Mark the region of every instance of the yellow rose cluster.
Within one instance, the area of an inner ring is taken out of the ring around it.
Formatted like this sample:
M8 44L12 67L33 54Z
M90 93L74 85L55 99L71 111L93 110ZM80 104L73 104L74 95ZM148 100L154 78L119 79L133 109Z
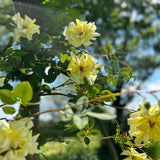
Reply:
M67 69L68 70L70 71L70 76L72 80L79 84L83 84L84 82L84 78L86 78L89 84L92 85L93 85L97 77L98 70L97 69L97 68L101 68L102 66L103 65L98 65L97 63L97 59L93 57L88 54L82 53L82 55L81 56L77 56L74 54L73 53L72 58L69 65Z
M14 22L16 26L15 30L14 31L14 37L15 41L17 41L18 42L21 36L22 37L29 39L27 40L32 40L32 35L36 33L38 33L39 35L40 31L39 30L40 26L39 26L35 24L34 24L36 20L34 19L35 20L30 19L26 14L24 20L22 17L21 19L20 13L18 13L12 17L12 19Z
M89 24L87 21L83 21L81 22L80 20L76 19L76 25L74 22L70 22L69 25L70 26L66 26L64 31L63 34L65 36L65 40L69 40L67 41L75 47L78 47L82 45L87 46L91 44L93 43L89 40L93 40L97 39L94 37L100 36L100 34L96 32L94 31L96 31L96 27L94 23L89 22Z
M32 137L32 132L31 128L33 127L33 122L28 118L24 118L24 119L13 121L9 123L1 121L0 122L0 160L26 160L25 156L26 157L29 153L30 154L32 155L36 153L39 154L40 152L37 148L38 144L36 141L39 135L38 134L33 136Z
M129 130L130 135L136 137L135 139L135 143L138 145L139 145L143 142L145 144L146 144L151 140L159 141L160 139L160 107L157 103L157 105L153 105L148 109L147 110L144 106L144 104L140 104L140 111L135 112L130 114L130 118L128 119L128 123L130 126L130 132Z
M84 53L81 53L83 54L77 56L74 54L72 54L72 56L71 60L67 69L70 73L69 75L71 79L72 80L79 84L83 84L84 82L84 78L86 78L89 84L92 85L93 85L97 77L98 69L102 67L102 65L98 65L97 63L97 59L93 57L88 54ZM89 22L89 23L86 21L81 21L77 19L76 20L76 25L74 22L70 22L69 25L70 26L66 26L64 31L63 34L65 36L65 40L66 40L75 47L78 47L82 45L87 46L93 43L89 40L93 40L97 39L95 37L99 36L100 34L96 32L96 27L94 23Z

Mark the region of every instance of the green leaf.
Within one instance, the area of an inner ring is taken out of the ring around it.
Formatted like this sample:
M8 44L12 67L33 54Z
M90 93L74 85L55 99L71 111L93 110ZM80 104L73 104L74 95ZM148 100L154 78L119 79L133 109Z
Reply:
M118 80L117 76L113 76L115 77L112 77L112 82L114 86L116 86L118 82Z
M115 52L116 56L123 56L127 54L123 51L121 50L116 50Z
M102 86L98 84L94 84L92 87L92 92L96 93L94 94L99 94L101 92L102 88Z
M29 54L25 51L20 50L18 51L13 51L15 52L11 55L18 56L23 56L27 54Z
M106 81L107 84L112 82L112 79L113 75L112 74L108 74L106 78L107 78Z
M82 103L88 102L90 100L85 96L80 97L77 101L76 104L76 105L80 104L82 104L77 107L75 108L79 111L82 111L84 106L84 108L88 107L88 103L84 104Z
M85 116L86 117L82 116L84 117L81 117L77 115L75 115L73 119L73 121L77 128L81 130L82 129L87 125L89 120L88 117Z
M6 114L14 114L16 111L17 110L13 107L7 106L3 106L5 107L2 107L3 112Z
M93 118L91 117L89 117L89 123L87 124L87 128L90 129L92 129L94 126L95 122Z
M108 54L109 53L108 49L107 49L103 47L102 46L101 50L103 54Z
M99 119L104 120L108 120L116 118L116 115L108 110L105 106L101 106L99 105L97 106L93 109L89 110L86 112L88 116L89 116Z
M61 55L60 59L63 64L66 60L70 61L71 60L71 56L70 56L67 54L61 54Z
M9 90L7 89L1 89L0 92L0 97L1 101L5 104L13 104L17 102L17 100L16 95Z
M115 61L113 61L112 66L113 71L116 72L118 71L118 63Z
M111 96L111 97L106 98L100 101L105 102L103 101L107 102L114 101L116 100L116 97L115 96ZM112 92L108 90L103 90L100 95L101 96L112 94Z
M84 138L84 143L87 145L89 145L90 141L91 140L87 137Z
M16 86L15 87L13 90L13 93L18 97L24 102L27 102L32 100L33 92L32 88L29 82L25 81L23 82L22 82Z
M112 71L109 65L105 65L104 68L107 73L111 73Z
M86 131L82 130L78 132L77 135L77 136L81 138L85 136L85 132Z
M14 50L12 49L14 48L7 48L5 52L6 55L12 55Z
M112 52L113 48L112 44L108 42L107 41L106 45L110 52Z
M60 120L66 122L71 121L73 117L73 115L69 114L63 114L62 116L61 114Z
M123 69L122 67L119 71L119 75L122 76L126 76L131 74L132 73L132 69L125 67Z
M90 134L95 136L96 135L100 134L101 132L100 131L96 129L92 129L91 131L90 129Z

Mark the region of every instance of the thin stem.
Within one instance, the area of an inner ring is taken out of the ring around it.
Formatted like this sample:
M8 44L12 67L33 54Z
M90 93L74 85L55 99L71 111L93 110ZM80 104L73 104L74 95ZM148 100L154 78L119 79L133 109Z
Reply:
M41 154L46 160L50 160L42 153Z
M81 105L82 105L95 102L98 101L114 96L120 96L127 93L133 93L131 92L136 93L146 93L150 94L151 93L155 93L160 92L160 90L149 91L137 90L127 90L127 91L115 93L113 93L106 95L93 99L90 100L82 103L80 104L76 104L72 106L66 108L54 109L47 110L42 112L38 112L29 116L26 117L29 117L40 116L38 115L46 113L51 112L58 112L69 109L75 108ZM50 95L49 93L48 95ZM20 117L19 119L21 119Z

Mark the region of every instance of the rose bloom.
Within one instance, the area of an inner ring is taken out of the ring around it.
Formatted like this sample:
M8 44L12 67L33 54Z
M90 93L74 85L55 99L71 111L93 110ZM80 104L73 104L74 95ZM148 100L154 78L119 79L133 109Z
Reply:
M26 14L24 20L22 17L21 19L20 13L18 13L12 17L12 19L14 22L16 26L15 30L14 31L14 35L15 41L17 41L18 42L21 36L22 37L29 39L27 40L32 40L32 35L36 33L38 33L39 35L40 31L39 28L41 27L39 26L35 24L33 24L37 21L34 19L35 20L30 19Z
M26 157L29 153L30 154L32 155L36 153L39 154L40 152L37 148L38 144L36 141L39 135L38 134L33 136L32 137L32 132L31 128L33 127L33 122L28 118L24 118L26 119L16 120L18 121L13 121L9 123L1 121L0 122L0 160L26 160L25 156Z
M96 27L94 23L93 21L93 23L89 22L89 24L87 21L83 21L81 22L80 20L76 19L76 25L74 22L70 22L69 25L70 26L66 26L64 31L63 34L65 36L65 40L69 40L67 41L75 47L78 47L82 45L87 46L91 44L93 43L89 40L93 40L97 39L94 37L100 36L100 34L96 32L94 31L96 31Z
M86 78L89 84L92 85L93 85L97 77L98 70L97 69L97 68L101 68L103 66L101 65L97 65L97 59L87 54L83 53L82 54L81 56L77 56L74 54L73 53L72 58L68 67L67 70L71 72L70 73L69 75L72 80L79 84L83 84L84 82L84 78Z
M133 148L129 148L129 150L125 150L120 154L122 155L129 156L126 158L122 160L150 160L146 157L148 156L144 153L139 153Z
M140 111L135 112L130 114L130 118L128 119L128 123L130 126L130 130L129 132L131 136L135 136L135 142L138 146L139 145L143 142L145 144L146 144L151 140L159 141L160 139L160 107L157 103L157 105L153 105L148 109L147 110L144 106L144 104L140 104Z

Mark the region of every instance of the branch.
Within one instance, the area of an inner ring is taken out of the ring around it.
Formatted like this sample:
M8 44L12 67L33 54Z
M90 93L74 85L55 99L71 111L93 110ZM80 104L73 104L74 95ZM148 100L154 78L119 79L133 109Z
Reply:
M60 93L57 92L53 93L46 93L42 92L33 96L37 97L42 96L55 95L59 95L68 97L72 97L73 99L73 96L71 95Z
M124 94L131 93L146 93L150 94L160 92L160 90L149 91L141 90L127 90L127 91L115 93L113 93L106 95L93 99L90 100L82 103L80 104L76 104L72 106L66 108L54 109L47 110L42 112L38 112L29 116L26 117L33 117L38 116L45 113L52 112L58 112L63 111L69 109L75 108L81 105L82 105L95 102L98 101L114 96L120 96ZM18 118L15 120L22 119L22 116L21 118ZM158 101L159 103L159 98ZM129 111L128 109L127 111Z

